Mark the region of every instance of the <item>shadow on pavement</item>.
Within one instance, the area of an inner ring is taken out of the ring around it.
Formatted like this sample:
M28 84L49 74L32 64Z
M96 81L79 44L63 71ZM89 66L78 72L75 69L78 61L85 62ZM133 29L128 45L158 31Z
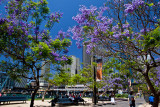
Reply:
M36 107L52 107L50 106L38 105L40 106L33 106Z
M8 103L3 103L1 102L0 106L5 105L10 105L23 104L27 104L23 102L17 102L19 103L15 102L16 103L12 102Z

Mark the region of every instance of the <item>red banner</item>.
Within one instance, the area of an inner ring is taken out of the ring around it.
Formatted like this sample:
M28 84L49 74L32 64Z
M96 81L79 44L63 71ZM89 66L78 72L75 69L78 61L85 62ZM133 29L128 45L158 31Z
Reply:
M99 62L97 65L97 71L96 75L98 75L96 77L97 81L102 80L102 62Z

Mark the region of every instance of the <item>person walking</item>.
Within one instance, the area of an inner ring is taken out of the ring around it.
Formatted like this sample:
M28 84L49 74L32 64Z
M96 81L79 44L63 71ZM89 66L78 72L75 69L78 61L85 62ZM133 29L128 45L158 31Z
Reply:
M131 107L135 107L135 99L133 95L133 92L131 91L128 97L129 105Z
M111 104L116 104L115 100L115 96L113 91L111 94Z
M154 99L152 92L149 98L149 105L150 103L153 107Z

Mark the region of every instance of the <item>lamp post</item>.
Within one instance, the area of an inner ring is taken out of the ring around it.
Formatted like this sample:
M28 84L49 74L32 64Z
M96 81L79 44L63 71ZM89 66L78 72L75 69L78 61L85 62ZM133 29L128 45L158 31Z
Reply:
M95 106L97 101L95 100L97 100L96 97L96 69L94 65L94 94L93 92L94 96L94 104ZM93 56L93 62L95 62L95 56Z

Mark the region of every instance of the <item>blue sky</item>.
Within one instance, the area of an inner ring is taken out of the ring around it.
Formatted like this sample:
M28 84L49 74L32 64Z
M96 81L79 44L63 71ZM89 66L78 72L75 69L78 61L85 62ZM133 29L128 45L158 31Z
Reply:
M99 7L103 5L103 3L107 0L48 0L49 3L48 6L49 7L51 12L58 11L62 12L63 13L63 17L61 18L60 23L55 24L55 25L51 31L51 34L56 35L59 30L67 31L69 27L71 27L77 24L73 19L72 21L72 17L77 15L78 12L79 14L79 9L80 5L84 5L88 7L91 5L93 5ZM72 40L72 46L70 47L68 55L73 55L81 59L80 60L82 63L82 49L78 49L76 45L75 44L76 41Z
M55 12L58 11L63 13L63 17L61 18L60 22L55 24L51 31L51 35L52 35L54 39L55 34L56 36L59 30L63 30L65 32L67 31L69 27L72 27L77 24L73 19L72 21L72 17L77 15L79 12L80 5L84 5L88 7L89 9L89 6L93 5L99 7L104 5L102 4L104 4L106 0L47 0L48 2L48 7L49 7L51 12ZM81 59L80 60L82 63L82 48L80 49L79 50L75 44L76 41L72 40L72 45L69 49L69 51L68 55L73 55ZM4 6L8 3L6 2L2 2L2 4L0 6L0 13L5 14L5 11ZM2 16L0 16L0 17L4 17Z

